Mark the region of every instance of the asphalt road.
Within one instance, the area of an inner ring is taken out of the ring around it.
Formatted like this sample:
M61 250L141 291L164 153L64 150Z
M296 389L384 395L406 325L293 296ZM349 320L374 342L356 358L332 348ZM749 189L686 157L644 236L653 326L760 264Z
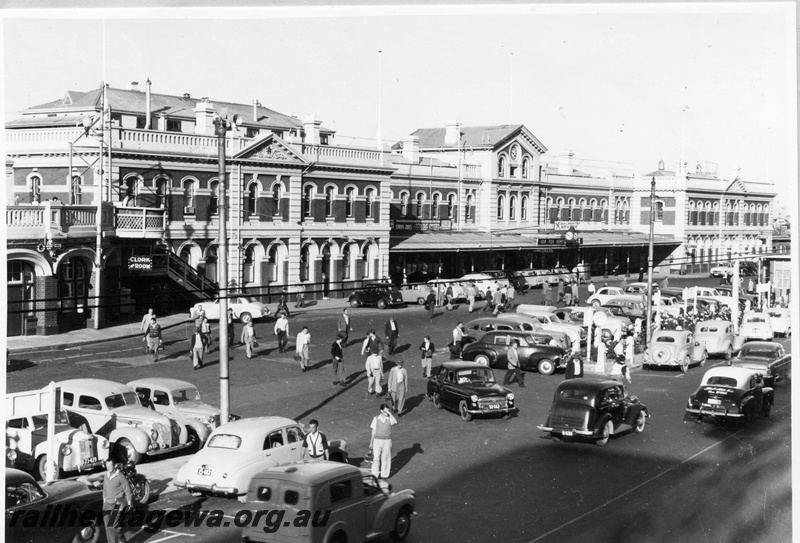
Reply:
M262 354L248 361L241 347L234 348L231 361L232 412L242 416L281 415L305 422L316 417L329 438L346 439L352 463L361 463L369 441L369 423L378 410L379 400L365 398L364 359L357 352L368 327L381 332L390 312L397 317L401 331L398 353L389 360L404 358L410 375L410 411L393 431L393 487L416 489L418 507L409 542L457 541L556 542L589 538L593 541L643 541L774 542L791 540L791 380L777 385L775 406L769 419L761 419L749 426L684 423L683 410L688 395L695 390L706 368L692 368L685 374L669 371L635 371L629 393L637 395L652 413L644 433L614 437L604 449L586 444L551 443L535 427L545 420L555 386L564 376L528 374L525 389L513 388L521 413L512 419L477 419L465 424L456 413L435 409L425 398L417 347L424 334L430 334L439 349L433 364L446 360L445 347L455 322L470 320L463 307L458 312L441 312L431 321L420 306L395 310L353 309L355 331L344 354L351 385L344 388L332 386L328 353L339 311L318 312L289 322L292 335L303 325L311 327L313 371L302 373L290 353L278 355L269 322L256 324ZM138 338L54 353L33 354L6 377L9 392L40 387L52 380L92 376L124 382L147 375L180 378L196 383L208 403L218 404L217 354L213 352L203 369L193 372L187 356L189 328L176 327L165 333L166 357L155 364L148 363ZM149 505L151 509L223 509L231 523L240 503L218 498L197 498L170 488L170 479L187 457L176 456L141 465L160 497ZM129 534L128 541L229 541L238 539L239 529L229 528L174 528L154 534ZM536 291L517 300L522 303L537 302L541 295ZM687 279L670 280L679 286Z

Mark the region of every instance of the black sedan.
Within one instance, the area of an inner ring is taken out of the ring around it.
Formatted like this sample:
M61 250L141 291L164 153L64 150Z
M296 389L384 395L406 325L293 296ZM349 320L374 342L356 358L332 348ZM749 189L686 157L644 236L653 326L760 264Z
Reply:
M6 485L6 517L5 532L6 542L46 542L69 541L76 543L97 543L103 530L102 521L102 490L96 490L91 484L77 480L67 480L57 481L41 486L28 474L19 470L7 468L5 473Z
M481 339L469 344L463 349L461 359L469 361L474 361L489 366L503 369L507 368L507 352L512 340L519 340L518 352L521 369L531 371L536 370L543 375L551 375L559 368L563 368L566 363L564 352L560 347L548 345L541 345L532 334L524 332L502 331L487 332Z
M375 306L381 309L385 309L391 306L400 306L405 305L402 294L394 284L382 282L366 283L361 289L355 290L348 300L351 307L370 306Z
M451 362L444 364L435 370L429 379L427 385L427 395L435 407L439 409L443 407L457 411L465 421L470 421L474 415L502 414L507 418L515 410L514 395L510 390L498 384L492 370L483 364L460 362Z
M697 391L689 397L684 420L702 421L705 417L722 420L730 419L748 423L760 415L768 418L774 401L774 390L770 387L764 386L762 374L755 370L747 368L719 366L709 369L704 376Z
M643 433L649 414L647 408L634 396L629 396L624 385L614 380L591 378L568 379L557 386L546 423L537 427L555 441L581 441L594 442L599 446L605 446L611 437L632 431L636 433Z

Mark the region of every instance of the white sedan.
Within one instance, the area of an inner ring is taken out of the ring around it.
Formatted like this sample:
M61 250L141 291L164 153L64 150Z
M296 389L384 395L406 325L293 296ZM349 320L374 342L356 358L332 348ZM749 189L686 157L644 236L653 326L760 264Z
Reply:
M247 323L254 319L258 319L267 316L270 312L266 305L249 296L239 295L235 295L228 299L228 306L233 312L234 317L243 323ZM209 320L219 320L220 316L220 306L219 299L211 302L201 302L192 307L190 314L190 318L195 319L201 307Z
M770 323L774 334L786 337L791 334L791 321L790 310L786 308L777 307L766 310L770 318Z
M733 275L734 269L733 264L729 263L722 263L719 265L711 268L709 272L709 277L728 277Z
M598 307L604 305L613 298L626 295L625 291L619 287L604 286L596 290L595 294L588 298L587 303L595 307Z

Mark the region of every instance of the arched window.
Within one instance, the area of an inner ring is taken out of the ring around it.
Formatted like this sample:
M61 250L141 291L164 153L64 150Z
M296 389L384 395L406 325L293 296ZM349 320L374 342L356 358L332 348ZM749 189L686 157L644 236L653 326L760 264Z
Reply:
M304 189L303 193L302 204L302 217L311 217L311 206L313 195L314 186L308 184Z
M497 201L497 220L504 220L505 200L505 195L499 195Z
M689 207L689 225L697 225L699 221L695 202L690 200Z
M423 210L424 194L420 192L416 197L416 203L415 216L418 218L423 218Z
M516 211L517 199L515 195L511 195L509 198L509 220L513 221L516 220Z
M155 180L155 207L161 208L165 207L166 199L168 191L170 184L170 178L161 177Z
M369 188L366 192L366 210L365 214L366 218L373 218L374 190Z
M245 202L245 212L251 215L256 215L257 211L257 204L258 188L257 183L253 182L248 186Z
M183 185L184 193L184 197L185 213L194 214L195 200L195 184L192 179L185 180Z
M440 208L440 196L438 193L434 193L433 197L432 206L432 219L439 219L440 217L439 206Z
M501 156L498 160L498 177L504 177L506 162L505 157Z
M468 194L467 199L465 213L465 219L469 221L474 221L473 206L474 208L474 198L472 194Z
M662 201L656 201L655 204L655 220L658 221L663 221L664 211L664 202Z
M61 301L62 309L67 310L76 310L80 307L86 307L89 287L90 275L87 266L84 261L79 258L69 258L62 264L59 280L59 289L58 296Z
M219 206L218 208L219 198L219 181L213 181L210 185L210 196L209 211L212 216L218 214Z
M453 193L448 196L448 218L452 220L456 218L456 213L455 211L456 207L455 203L456 197Z
M343 277L345 279L351 279L351 256L350 243L344 246L342 253Z
M403 192L400 194L401 208L401 216L407 216L408 214L408 205L409 195L407 192Z
M346 217L353 217L354 215L355 192L355 188L349 187L346 192Z
M243 275L242 279L244 284L255 283L255 253L254 246L251 245L247 247L244 253L243 266Z
M36 277L34 267L28 263L21 261L8 261L7 266L7 278L9 297L15 301L9 301L8 307L15 310L22 311L22 313L10 314L8 318L8 325L17 324L20 335L24 330L24 317L34 315L36 292Z
M527 157L523 160L522 167L522 178L524 179L528 179L529 175L529 160Z
M528 206L529 200L528 195L523 195L521 201L520 218L524 221L528 219Z
M325 209L326 217L332 217L334 213L333 208L334 195L335 191L334 187L327 187L325 193L325 203L326 207Z
M608 220L608 215L609 211L608 206L608 202L605 198L600 201L600 211L601 215L600 217L600 221L606 223Z
M32 203L41 203L41 179L38 175L34 175L29 178L29 183L30 191L29 196Z
M272 190L273 214L276 215L281 215L281 187L280 183L274 183Z
M309 247L310 246L306 245L301 248L300 259L300 281L309 281Z

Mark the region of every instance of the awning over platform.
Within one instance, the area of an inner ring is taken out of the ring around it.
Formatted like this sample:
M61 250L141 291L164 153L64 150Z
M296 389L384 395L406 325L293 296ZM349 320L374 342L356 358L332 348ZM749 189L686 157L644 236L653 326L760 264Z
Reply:
M649 235L641 232L578 232L577 236L583 238L582 247L617 246L649 246ZM654 245L658 246L673 245L677 247L683 242L672 237L660 236L654 236L653 241Z

